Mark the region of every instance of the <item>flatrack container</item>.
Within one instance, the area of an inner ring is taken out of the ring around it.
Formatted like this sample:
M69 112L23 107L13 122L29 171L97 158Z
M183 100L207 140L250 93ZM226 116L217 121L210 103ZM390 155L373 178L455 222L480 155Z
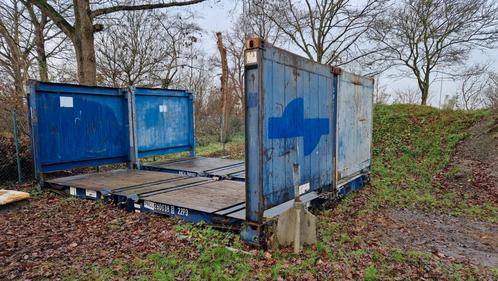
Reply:
M241 229L242 240L254 244L264 243L266 224L291 206L294 196L292 167L295 162L300 165L299 194L304 203L316 204L326 200L339 198L351 191L362 187L368 178L371 162L373 80L332 67L316 63L294 54L267 44L261 38L248 39L245 55L245 130L246 154L245 161L199 157L195 155L193 96L189 91L163 89L127 88L121 89L35 82L30 83L29 114L34 159L37 178L45 185L61 189L81 198L113 202L131 211L150 212L178 217L190 222L204 221L222 227ZM127 162L129 168L46 180L43 175L50 172ZM142 160L177 152L189 152L188 157L147 162Z
M336 68L314 62L284 50L269 45L260 38L254 38L247 41L245 56L246 176L246 224L241 234L243 239L251 243L258 244L265 240L263 228L265 223L264 212L268 209L287 202L295 197L293 186L293 164L298 163L300 168L299 189L300 195L312 192L331 198L339 197L350 191L361 187L368 176L370 165L371 152L373 79L358 76Z

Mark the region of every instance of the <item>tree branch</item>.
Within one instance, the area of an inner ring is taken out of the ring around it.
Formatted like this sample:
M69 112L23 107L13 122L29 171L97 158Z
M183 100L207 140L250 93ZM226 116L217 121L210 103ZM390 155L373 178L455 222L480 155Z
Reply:
M57 11L49 4L48 4L46 0L28 0L32 3L38 7L45 14L52 19L52 20L68 37L73 38L75 31L74 32L74 27Z
M98 9L91 12L91 17L94 18L99 16L117 12L120 11L132 11L145 10L163 8L173 7L184 6L200 3L206 0L191 0L187 1L180 2L174 1L167 3L146 4L140 5L119 5ZM37 0L42 1L44 0Z

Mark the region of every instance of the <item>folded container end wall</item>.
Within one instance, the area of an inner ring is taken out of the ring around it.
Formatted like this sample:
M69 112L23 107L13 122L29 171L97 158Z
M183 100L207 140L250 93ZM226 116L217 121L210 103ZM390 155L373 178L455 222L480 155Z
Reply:
M119 163L137 164L139 158L188 151L193 155L195 150L193 115L193 95L187 91L164 89L127 88L123 89L30 81L28 100L31 137L36 176L41 180L43 174L57 171Z
M369 171L371 154L372 110L373 80L346 72L340 69L317 63L282 49L271 46L259 38L249 38L246 43L245 61L246 163L246 217L247 223L241 233L242 239L250 243L259 244L264 240L264 211L294 198L293 179L293 164L298 162L300 169L299 178L300 194L315 192L319 194L332 192L339 196L344 192L362 185Z

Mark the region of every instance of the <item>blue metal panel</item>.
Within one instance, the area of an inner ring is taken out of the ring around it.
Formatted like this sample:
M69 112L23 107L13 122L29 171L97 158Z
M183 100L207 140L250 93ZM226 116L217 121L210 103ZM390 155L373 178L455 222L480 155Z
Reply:
M347 72L343 72L339 77L338 85L337 102L338 109L337 113L337 180L339 186L351 180L359 174L368 172L371 164L372 123L373 111L373 91L374 83L373 79L363 77Z
M135 102L135 113L136 131L138 147L138 157L145 157L187 151L194 155L195 147L193 117L193 95L187 91L163 89L153 89L137 88L134 90Z
M293 163L297 162L300 166L300 184L310 184L310 191L318 191L331 190L334 177L334 114L335 103L333 87L334 77L330 67L312 62L289 52L273 47L247 50L249 56L258 60L246 64L246 159L247 221L261 223L263 211L294 198L292 170Z
M123 90L118 89L95 87L91 87L63 84L32 82L30 86L29 109L30 125L35 166L37 174L80 167L92 166L124 162L128 161L128 119L126 103Z

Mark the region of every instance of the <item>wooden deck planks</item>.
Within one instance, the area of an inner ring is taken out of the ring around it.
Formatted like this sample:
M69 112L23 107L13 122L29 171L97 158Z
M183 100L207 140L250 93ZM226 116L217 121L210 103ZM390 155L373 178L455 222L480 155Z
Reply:
M245 202L245 184L241 182L229 181L212 181L207 183L174 191L143 197L142 199L155 202L187 208L204 212L211 213L240 204Z
M146 166L174 170L191 172L202 173L212 170L219 169L232 166L233 165L239 165L245 162L239 160L223 159L215 158L199 157L169 162L159 162L147 163L143 165Z
M62 178L47 180L48 183L64 186L74 187L92 190L104 190L102 189L110 190L156 182L163 181L179 177L178 175L159 172L134 170L128 169L118 170L88 174Z
M114 191L113 194L126 196L130 195L135 194L139 196L143 194L162 191L166 192L170 189L176 188L180 188L191 185L211 181L207 178L196 177L192 178L187 177L183 177L178 179L170 181L140 186L132 187Z

